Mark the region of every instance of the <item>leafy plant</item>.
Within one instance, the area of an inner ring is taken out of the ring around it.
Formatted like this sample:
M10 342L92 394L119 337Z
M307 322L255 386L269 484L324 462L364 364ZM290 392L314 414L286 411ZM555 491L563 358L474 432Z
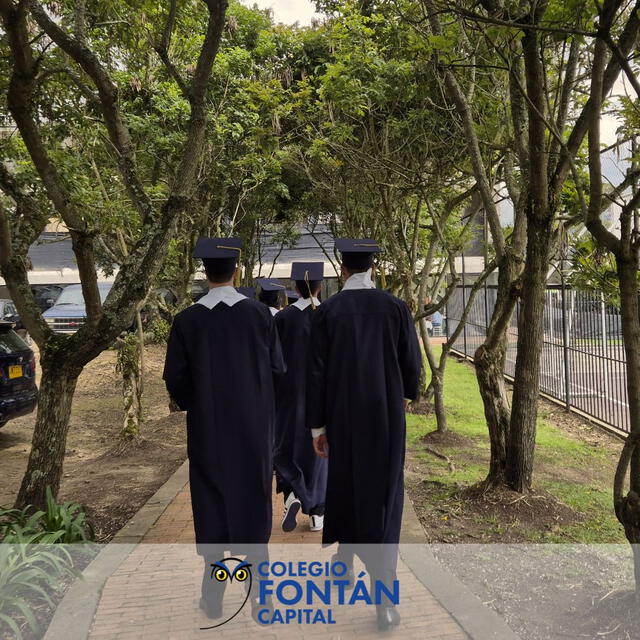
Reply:
M86 517L86 514L80 505L70 502L58 505L55 501L50 487L46 487L46 511L44 511L40 520L40 524L45 531L55 533L63 532L58 542L68 544L76 542L85 542L93 537L93 530L89 522Z
M28 506L22 509L0 509L0 538L4 543L19 542L15 540L16 535L27 536L34 536L29 542L51 544L55 543L68 544L87 541L93 538L93 530L81 506L71 502L56 504L51 489L46 487L46 510L38 510L34 511L32 506Z
M55 606L50 595L57 591L63 579L74 577L71 557L65 548L58 545L52 546L48 543L59 542L62 532L53 533L44 531L32 533L15 524L0 546L0 632L4 627L9 629L18 640L22 638L22 631L16 619L17 615L22 617L33 632L39 634L41 629L33 612L44 605L51 607Z
M159 318L153 322L147 335L147 341L151 344L165 344L167 343L170 331L170 325L166 320Z

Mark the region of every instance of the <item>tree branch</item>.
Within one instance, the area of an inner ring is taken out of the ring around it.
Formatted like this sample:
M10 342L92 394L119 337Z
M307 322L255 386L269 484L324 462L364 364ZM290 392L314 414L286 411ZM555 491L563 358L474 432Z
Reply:
M182 77L178 70L172 62L169 56L169 50L177 13L177 0L171 0L164 29L161 38L154 46L155 50L165 66L169 74L174 80L180 89L183 95L186 99L190 99L189 87Z
M592 113L595 108L594 101L590 96L577 119L570 134L564 149L561 153L551 181L550 192L556 199L571 169L571 161L577 153L588 131ZM628 56L635 46L640 28L640 0L636 0L634 7L630 11L629 17L623 29L617 44L617 48L622 56ZM612 89L621 69L618 59L613 55L604 72L602 86L602 98L609 94Z
M607 44L604 38L598 38L595 43L592 70L592 76L589 101L593 104L588 121L588 165L590 182L589 193L589 202L586 212L586 226L596 239L599 244L618 256L621 247L621 241L603 225L600 217L602 209L603 191L600 140L600 126L602 105L604 97L603 90ZM610 25L606 24L605 29Z
M449 69L443 68L445 83L448 92L455 105L462 122L469 154L479 192L482 198L492 235L496 255L499 257L504 253L505 247L504 237L502 232L499 215L494 201L489 179L485 168L479 143L469 105L459 84L453 73ZM433 33L437 35L442 35L442 30L433 0L423 0L429 12L429 19Z
M96 55L86 44L67 33L51 18L43 7L35 0L25 0L34 19L53 41L75 61L93 81L97 88L105 124L111 141L116 151L116 160L126 188L133 204L138 210L144 222L152 216L153 208L138 176L134 155L134 147L120 108L118 90Z
M78 263L89 324L95 323L101 311L101 302L97 285L97 276L94 263L92 242L83 217L76 208L72 197L51 161L43 143L38 126L33 114L33 95L37 73L37 68L29 41L26 14L23 2L16 6L9 0L1 0L0 11L7 34L13 65L13 69L7 95L7 104L37 171L53 204L76 239L73 246L79 248Z
M0 270L23 323L40 348L44 348L45 342L53 333L43 318L28 281L28 271L26 259L29 246L39 236L46 224L47 218L46 214L40 211L36 201L30 196L22 192L9 173L4 164L0 162L0 187L16 204L15 218L25 221L17 233L12 234L11 224L5 208L0 204Z

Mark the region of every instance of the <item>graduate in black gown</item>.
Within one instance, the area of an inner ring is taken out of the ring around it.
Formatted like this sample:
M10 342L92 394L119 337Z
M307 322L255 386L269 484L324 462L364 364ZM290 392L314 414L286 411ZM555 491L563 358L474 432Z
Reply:
M295 303L300 297L299 293L293 290L287 289L286 292L287 304L290 305Z
M260 292L258 297L259 301L268 306L273 316L274 316L280 311L280 293L285 291L286 287L275 279L267 278L259 278L257 281L260 286Z
M309 340L312 319L320 303L317 297L323 278L323 262L293 262L291 276L295 283L299 298L277 314L276 321L287 369L286 374L278 381L276 407L276 433L274 457L278 493L283 493L285 507L282 523L283 531L293 531L297 524L296 516L300 509L310 517L310 531L321 531L323 526L327 471L327 461L315 455L310 431L305 426L306 369Z
M397 555L392 552L399 541L404 495L403 472L405 453L405 399L416 399L421 367L421 354L411 313L405 303L387 292L376 289L371 279L373 255L379 251L377 243L372 239L352 240L336 240L336 248L342 253L342 274L346 284L341 291L327 300L314 314L311 333L307 388L307 427L312 429L316 452L329 460L323 543L367 545L366 550L374 549L373 557L363 557L372 578L394 580ZM377 609L379 629L387 629L399 623L399 616L392 606L381 606Z
M272 450L274 419L274 375L283 375L285 368L274 319L265 306L238 293L232 285L241 244L238 238L201 238L196 245L194 257L202 258L210 289L198 302L176 315L170 334L163 377L169 393L181 409L187 412L187 446L191 495L197 550L205 559L201 606L212 619L222 614L222 596L207 575L208 565L221 557L209 557L245 544L267 545L272 524Z

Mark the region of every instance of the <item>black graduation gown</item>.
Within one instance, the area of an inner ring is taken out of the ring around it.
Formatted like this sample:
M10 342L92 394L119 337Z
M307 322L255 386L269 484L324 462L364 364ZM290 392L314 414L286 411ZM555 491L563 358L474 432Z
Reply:
M404 398L413 399L417 396L421 366L421 354L412 317L405 303L388 293L374 289L343 290L320 306L313 317L307 377L307 425L308 429L326 426L329 449L329 462L323 543L395 543L399 541L403 503L403 473L406 432Z
M275 319L287 368L286 374L278 380L276 406L276 430L274 460L274 465L279 478L292 488L295 494L301 500L303 512L308 514L315 507L324 504L327 478L327 461L316 456L313 447L311 432L306 428L305 415L306 366L309 340L312 318L315 312L310 305L303 311L294 306L290 306L276 314Z
M222 301L211 309L196 303L175 316L168 344L164 373L167 389L182 410L187 410L187 443L190 466L190 484L196 540L197 544L238 543L265 543L269 540L272 524L272 448L275 405L273 374L283 374L285 369L274 320L266 306L246 298L229 307Z

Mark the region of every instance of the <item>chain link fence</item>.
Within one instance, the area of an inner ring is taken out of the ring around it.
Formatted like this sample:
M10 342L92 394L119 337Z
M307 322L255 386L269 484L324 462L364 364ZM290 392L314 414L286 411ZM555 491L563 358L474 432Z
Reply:
M547 288L544 315L544 339L541 357L540 390L548 397L616 432L628 433L630 428L626 382L625 358L619 309L606 304L602 296L595 293L575 290L550 284ZM483 343L496 299L496 286L486 284L477 294L469 313L466 324L455 345L454 352L472 359L477 348ZM448 337L455 331L470 296L471 285L459 286L449 300L446 311L446 332ZM518 332L517 327L518 305L512 318L508 333L508 345L505 372L505 378L512 379L515 372Z

